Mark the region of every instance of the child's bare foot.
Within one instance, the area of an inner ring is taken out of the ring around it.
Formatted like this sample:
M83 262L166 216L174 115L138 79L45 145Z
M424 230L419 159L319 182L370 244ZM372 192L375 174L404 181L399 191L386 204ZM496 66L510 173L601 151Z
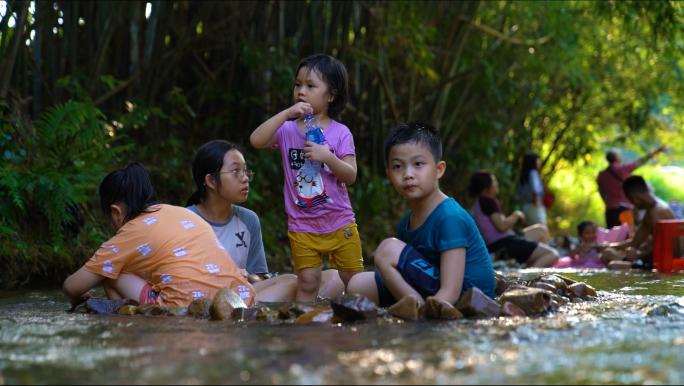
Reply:
M628 270L632 268L632 262L630 261L618 260L613 260L608 263L607 268L611 270Z
M422 301L413 295L407 295L388 308L388 312L392 315L403 319L412 320L420 320L420 311L422 307Z
M429 319L449 320L462 319L464 315L457 309L452 305L445 301L434 297L428 297L424 306L425 317Z

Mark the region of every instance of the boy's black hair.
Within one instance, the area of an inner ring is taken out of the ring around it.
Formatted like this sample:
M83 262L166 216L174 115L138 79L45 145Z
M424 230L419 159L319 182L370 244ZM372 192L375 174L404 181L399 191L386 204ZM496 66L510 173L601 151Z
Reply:
M315 54L302 59L295 72L296 77L302 67L317 72L321 77L323 81L327 84L329 92L334 96L328 107L328 116L335 117L344 110L348 99L348 77L346 68L340 61L331 56L322 54Z
M577 226L577 233L579 237L581 237L583 232L587 227L592 226L596 226L596 225L593 221L587 220L580 222Z
M204 201L207 196L207 191L204 179L207 174L211 174L217 182L218 187L222 184L219 173L223 165L223 160L226 153L232 150L240 150L238 146L231 142L223 140L213 140L204 144L197 150L192 167L193 180L196 186L196 190L188 200L185 206L195 205Z
M632 193L640 193L649 192L649 188L646 182L643 177L637 175L633 175L624 180L622 184L622 187L625 194L628 195Z
M389 154L392 147L408 143L422 144L428 147L432 155L435 162L439 162L442 158L442 143L436 128L420 122L411 122L409 123L401 123L391 131L385 141L384 147L386 164L389 164Z
M99 187L100 202L101 208L106 216L111 215L111 205L118 203L125 203L127 207L127 211L124 221L128 221L136 217L141 213L148 213L147 208L151 205L158 204L155 191L148 173L142 164L134 162L128 164L125 168L113 171L104 178Z
M476 197L484 190L490 187L493 183L493 175L491 171L486 169L484 169L476 172L471 176L470 181L468 188L468 192L471 197Z

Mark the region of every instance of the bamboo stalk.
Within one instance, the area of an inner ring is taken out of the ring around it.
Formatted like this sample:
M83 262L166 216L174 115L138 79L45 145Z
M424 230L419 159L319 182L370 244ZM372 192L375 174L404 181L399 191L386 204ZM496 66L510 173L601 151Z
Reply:
M10 86L12 75L20 44L25 38L26 31L25 24L28 11L29 1L21 1L20 3L21 7L19 11L19 17L15 25L15 30L10 45L9 52L5 55L0 63L0 99L6 98Z

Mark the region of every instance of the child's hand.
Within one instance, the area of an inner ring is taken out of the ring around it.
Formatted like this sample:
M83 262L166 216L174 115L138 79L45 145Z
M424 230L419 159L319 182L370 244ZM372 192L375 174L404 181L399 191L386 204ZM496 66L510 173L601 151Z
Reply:
M310 141L306 141L305 145L303 150L305 159L327 163L333 155L328 145L326 144L319 144Z
M520 222L524 222L525 220L525 216L523 212L519 210L514 211L514 213L518 217Z
M298 102L286 110L288 119L296 119L305 115L308 113L313 113L313 108L309 103L305 102Z
M70 303L71 307L70 311L74 312L73 311L77 308L76 307L85 302L89 299L94 296L94 291L90 290L79 297L70 299Z

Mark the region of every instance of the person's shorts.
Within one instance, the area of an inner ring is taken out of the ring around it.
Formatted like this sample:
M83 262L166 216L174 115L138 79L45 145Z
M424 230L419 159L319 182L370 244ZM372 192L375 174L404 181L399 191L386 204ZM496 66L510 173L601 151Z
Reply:
M439 268L435 266L424 258L420 253L411 246L407 244L401 252L398 263L397 268L404 280L424 298L436 294L441 285ZM389 307L397 301L385 285L382 277L376 269L375 274L375 280L378 292L380 307Z
M525 263L530 257L534 251L538 246L537 242L527 240L519 236L515 235L506 237L488 245L489 252L496 253L503 248L507 255L520 263Z
M138 301L140 305L156 303L157 298L159 297L159 293L153 290L152 286L148 283L141 289Z
M361 243L356 223L352 223L335 231L325 234L317 234L305 232L296 232L288 231L288 236L290 243L294 268L295 272L308 268L317 268L323 265L322 255L328 255L330 266L341 271L363 271L363 259Z

